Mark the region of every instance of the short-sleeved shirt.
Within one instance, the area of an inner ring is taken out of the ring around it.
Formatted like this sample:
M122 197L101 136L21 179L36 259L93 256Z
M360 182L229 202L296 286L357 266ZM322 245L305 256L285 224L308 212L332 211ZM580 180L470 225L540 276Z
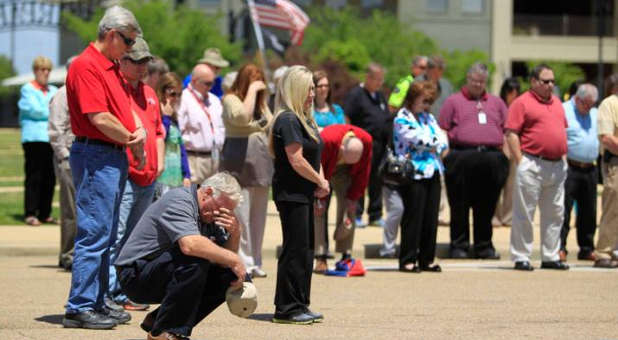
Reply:
M544 101L530 90L523 94L514 100L510 107L505 128L514 131L519 137L521 145L521 150L526 153L550 159L558 159L567 153L567 138L566 134L567 122L562 104L556 96L552 96L549 101Z
M499 147L503 144L504 136L504 125L507 115L507 108L503 101L499 98L489 94L485 94L478 99L474 99L469 96L465 88L460 92L456 93L447 98L442 107L439 117L439 123L441 128L447 131L449 142L451 148L474 146L481 146Z
M604 135L614 136L618 136L618 95L615 94L608 97L602 101L599 107L598 112L598 132L599 136Z
M575 102L575 97L563 103L563 106L568 121L567 135L568 151L567 155L568 159L586 163L594 163L597 159L599 151L599 142L597 128L597 108L591 108L588 113L582 114L578 111Z
M297 173L292 167L286 154L285 147L294 143L298 143L302 146L303 152L303 156L313 168L314 170L319 172L320 166L320 158L323 145L316 128L313 133L317 136L318 141L314 140L301 123L298 117L292 112L282 112L277 117L273 127L273 147L275 155L273 181L272 179L273 201L286 201L302 203L309 203L313 201L316 184L306 179Z
M405 77L400 79L397 83L390 96L388 100L388 105L397 108L401 107L403 103L408 91L410 86L414 80L414 78L412 75L408 75Z
M92 113L111 112L129 132L135 131L135 124L132 113L128 85L120 73L118 65L108 59L91 43L71 65L67 75L66 84L72 131L78 137L86 137L114 143L118 142L107 137L91 123L87 115Z
M149 86L139 82L137 89L130 89L132 109L136 112L147 132L147 138L144 147L146 154L146 161L144 167L138 170L137 168L139 164L135 159L128 148L127 152L129 163L129 171L128 176L132 181L141 186L146 186L152 184L156 179L158 168L157 139L164 139L164 131L161 121L160 108L158 98L154 90Z
M184 236L205 234L208 224L202 225L199 214L199 207L197 197L197 184L192 186L176 188L169 191L158 200L149 206L131 233L121 250L115 264L120 266L129 264L148 255L167 250L177 245L178 240Z

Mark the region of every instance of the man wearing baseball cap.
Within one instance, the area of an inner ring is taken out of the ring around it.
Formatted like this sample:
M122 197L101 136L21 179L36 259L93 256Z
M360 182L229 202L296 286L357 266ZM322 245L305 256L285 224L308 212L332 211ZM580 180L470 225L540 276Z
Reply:
M109 296L113 302L120 305L127 310L145 310L149 306L132 302L121 291L113 264L124 242L146 209L153 200L156 177L162 173L164 166L164 131L162 127L159 102L156 93L152 88L141 81L147 73L149 63L153 57L145 40L138 36L130 51L126 53L120 61L120 71L128 83L132 111L137 113L147 133L146 141L144 146L145 154L144 164L141 168L130 150L126 150L129 163L128 178L125 185L120 205L118 226L115 243L110 247Z
M203 56L199 61L198 59L198 64L203 64L209 67L216 76L214 84L210 90L210 92L221 98L223 95L222 82L222 78L219 74L222 68L228 67L230 62L223 58L221 53L218 48L209 48L204 51ZM187 86L191 81L191 73L185 77L183 83L183 87L187 87Z

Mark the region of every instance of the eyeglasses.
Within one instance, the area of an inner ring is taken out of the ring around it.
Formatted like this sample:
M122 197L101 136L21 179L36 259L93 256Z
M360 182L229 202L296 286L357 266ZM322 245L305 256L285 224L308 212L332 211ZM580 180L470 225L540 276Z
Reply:
M43 67L45 68L38 68L35 70L42 71L46 71L50 72L51 70L51 68L47 68Z
M200 83L207 87L212 87L214 84L214 82L212 81L201 81Z
M149 58L143 58L139 60L136 61L130 58L130 57L126 57L123 59L128 60L132 63L138 65L143 65L148 63L151 59Z
M432 105L434 101L432 100L423 100L422 103L428 105Z
M555 79L539 79L540 82L546 85L549 85L551 82L551 84L555 84Z
M316 88L329 88L329 84L320 84L322 85L317 85Z
M130 47L134 45L136 41L133 39L131 39L129 38L119 31L116 31L116 32L123 40L126 46Z
M177 92L173 90L169 91L166 91L166 95L168 96L175 97L175 98L180 97L181 93Z

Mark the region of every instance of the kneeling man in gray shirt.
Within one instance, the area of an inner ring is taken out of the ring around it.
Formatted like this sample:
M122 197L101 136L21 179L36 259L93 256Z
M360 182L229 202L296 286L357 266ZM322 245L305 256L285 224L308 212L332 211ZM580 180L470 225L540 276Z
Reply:
M246 268L237 254L240 236L239 224L232 212L241 199L239 183L228 173L219 173L210 177L200 186L195 185L171 190L148 208L126 241L115 263L122 289L132 300L140 303L161 304L158 308L147 315L141 326L148 333L148 339L179 339L190 336L193 328L203 319L225 301L225 292L229 286L241 286L245 278Z

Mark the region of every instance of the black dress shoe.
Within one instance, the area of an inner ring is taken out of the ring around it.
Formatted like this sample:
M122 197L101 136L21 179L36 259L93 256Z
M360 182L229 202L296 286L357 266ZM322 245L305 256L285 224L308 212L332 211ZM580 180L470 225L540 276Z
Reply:
M102 314L107 316L112 319L116 321L117 324L124 324L128 323L131 319L131 315L127 312L123 310L117 310L106 307L105 307L99 312Z
M288 316L284 315L278 315L276 312L272 320L274 323L287 324L306 325L311 324L315 321L313 317L303 312L301 312Z
M569 265L563 262L557 261L543 261L541 264L541 268L544 269L564 270L568 270L569 269Z
M529 261L516 261L515 264L514 269L516 270L529 271L533 271L534 269L534 268L530 263Z
M451 248L449 254L449 258L454 259L467 259L469 256L467 251L462 249L455 248Z
M324 319L324 318L323 314L318 312L314 312L309 309L308 308L305 312L305 313L313 318L313 322L315 323L319 323L323 321Z
M399 271L409 273L420 273L421 271L421 267L416 265L414 265L411 267L407 267L407 265L404 265L399 267Z
M442 271L440 265L436 264L434 265L422 265L421 268L422 271L435 272L440 272Z
M484 249L486 250L481 250L476 252L475 257L478 259L497 260L500 259L500 254L493 249Z
M111 318L106 315L96 312L92 310L82 312L78 313L66 313L62 321L63 326L66 328L75 328L98 329L110 329L114 328L118 324L115 320Z

